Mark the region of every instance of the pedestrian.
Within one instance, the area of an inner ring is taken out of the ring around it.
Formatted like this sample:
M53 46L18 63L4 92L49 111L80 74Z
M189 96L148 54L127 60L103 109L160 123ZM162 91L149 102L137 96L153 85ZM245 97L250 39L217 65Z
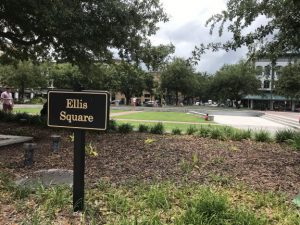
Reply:
M207 122L209 117L207 113L204 117L204 118Z
M8 113L12 112L13 108L14 105L12 96L11 89L7 87L5 91L1 93L1 99L3 106L3 111L7 113Z

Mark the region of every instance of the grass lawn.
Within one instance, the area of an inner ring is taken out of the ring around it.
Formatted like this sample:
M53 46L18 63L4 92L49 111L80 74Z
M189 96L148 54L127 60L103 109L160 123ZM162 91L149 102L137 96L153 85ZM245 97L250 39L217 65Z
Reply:
M127 110L114 109L110 109L110 113L117 113L122 112L126 112Z
M185 124L167 123L163 123L164 127L167 132L169 132L176 128L178 128L182 130L184 134L186 132L187 128L191 127L190 126L194 127L198 129L202 126L214 125L215 124L199 125ZM121 124L125 124L127 123L133 125L136 129L138 128L140 124L151 126L152 126L158 123L156 122L143 122L125 121L117 121L118 126L119 125ZM216 125L214 126L218 126L220 125Z
M196 115L188 114L180 112L140 112L142 113L137 113L119 116L116 116L115 118L143 120L150 120L167 121L171 121L190 122L206 122L203 117Z
M16 108L12 111L15 113L24 113L33 114L35 115L40 114L40 109L41 111L42 107L38 107L36 108Z

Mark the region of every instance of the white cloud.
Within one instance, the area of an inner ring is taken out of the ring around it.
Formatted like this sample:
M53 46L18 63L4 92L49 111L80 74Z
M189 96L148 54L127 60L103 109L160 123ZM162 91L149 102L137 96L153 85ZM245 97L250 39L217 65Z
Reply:
M160 0L164 8L169 17L169 22L159 24L160 29L155 36L151 37L153 44L167 44L171 42L176 46L175 56L187 58L191 56L191 53L196 45L202 43L206 44L213 41L225 41L231 38L231 34L224 32L223 36L219 37L216 31L212 37L209 33L209 27L205 27L205 24L208 18L214 14L219 13L226 8L226 0L187 0L183 1L167 0ZM203 56L197 67L198 71L213 73L217 70L224 64L236 63L242 58L246 56L247 48L242 48L234 52L226 52L222 51L216 52L209 52L204 55Z

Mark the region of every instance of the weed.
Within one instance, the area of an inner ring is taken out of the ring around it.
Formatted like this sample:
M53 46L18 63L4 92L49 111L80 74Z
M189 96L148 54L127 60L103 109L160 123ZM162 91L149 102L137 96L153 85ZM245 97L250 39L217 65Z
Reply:
M181 135L182 131L181 129L177 128L173 128L172 130L172 134L175 135Z
M85 145L85 152L87 156L93 157L97 157L98 155L96 147L90 142L86 147Z
M157 134L163 134L165 130L164 125L162 123L158 123L156 124L150 128L150 133Z
M100 179L97 184L97 188L101 191L103 191L108 190L111 186L109 182L103 179Z
M111 211L118 213L124 213L128 211L130 207L130 205L126 197L123 193L116 191L115 193L111 192L109 192L106 196L106 200Z
M168 188L164 187L166 186L161 185L157 184L159 185L154 185L150 187L150 189L144 196L145 201L149 208L154 209L166 209L170 208L170 201Z
M150 144L156 142L156 140L154 139L148 138L143 142L146 144Z

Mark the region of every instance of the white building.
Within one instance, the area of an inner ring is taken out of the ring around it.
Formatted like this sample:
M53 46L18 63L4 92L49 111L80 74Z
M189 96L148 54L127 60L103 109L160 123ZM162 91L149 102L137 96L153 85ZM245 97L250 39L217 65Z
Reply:
M295 63L300 58L293 56L287 56L285 57L279 57L276 62L276 64L272 66L271 60L267 59L260 59L255 62L255 67L257 71L257 77L261 82L261 86L259 89L260 93L257 95L249 95L245 97L243 101L244 105L248 105L249 108L254 109L267 110L265 109L274 110L289 110L294 111L296 106L299 102L289 99L283 96L280 96L274 93L275 86L274 82L278 79L279 74L280 76L281 69L291 63Z

